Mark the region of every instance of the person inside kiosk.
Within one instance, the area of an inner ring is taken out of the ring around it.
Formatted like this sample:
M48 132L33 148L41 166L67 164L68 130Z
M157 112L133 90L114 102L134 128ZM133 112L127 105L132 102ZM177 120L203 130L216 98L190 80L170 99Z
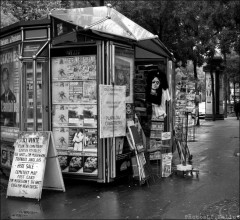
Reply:
M159 119L161 117L165 118L166 114L166 108L165 103L170 100L170 94L169 94L167 78L165 74L165 73L158 69L154 70L152 70L148 71L147 83L146 90L146 98L147 110L148 116L150 116L153 118Z

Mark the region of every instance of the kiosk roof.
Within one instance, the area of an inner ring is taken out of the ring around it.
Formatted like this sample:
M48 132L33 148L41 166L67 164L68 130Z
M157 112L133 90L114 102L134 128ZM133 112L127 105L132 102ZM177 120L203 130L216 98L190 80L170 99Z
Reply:
M101 32L107 34L114 35L126 38L133 40L138 41L157 38L158 36L154 35L131 20L108 5L108 6L93 7L81 8L69 9L51 10L50 16L64 21L77 26L86 30L91 29L92 31Z

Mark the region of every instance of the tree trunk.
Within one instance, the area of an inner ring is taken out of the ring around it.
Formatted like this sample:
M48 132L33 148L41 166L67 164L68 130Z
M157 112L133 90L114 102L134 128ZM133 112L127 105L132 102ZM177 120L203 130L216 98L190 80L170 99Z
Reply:
M224 80L224 118L227 118L227 104L228 94L228 90L227 77L228 79L227 74L224 74L223 78ZM222 54L224 55L224 65L226 68L227 64L226 53Z
M234 94L234 105L235 107L236 99L236 82L234 80L233 84L234 88L234 92L233 90Z
M214 83L215 85L214 81L213 70L212 66L212 62L211 60L210 67L210 72L212 88L212 120L214 121L216 120L215 107L215 92Z
M231 95L230 85L230 81L229 76L227 80L228 80L228 103L230 103L231 98L230 94Z
M198 82L197 69L197 63L194 59L193 63L194 71L195 87L195 91L197 96L199 95L198 86L197 88L198 83L197 80ZM196 120L196 125L198 126L200 125L199 114L199 101L198 99L195 103L195 108L197 109L196 114L197 112L196 116L197 122Z

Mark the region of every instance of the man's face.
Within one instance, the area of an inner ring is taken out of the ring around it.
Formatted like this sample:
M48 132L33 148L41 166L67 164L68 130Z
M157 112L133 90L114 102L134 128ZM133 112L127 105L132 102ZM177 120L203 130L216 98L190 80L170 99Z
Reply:
M9 85L8 76L6 72L3 72L3 76L2 81L5 91L8 91L9 89Z
M158 78L156 76L152 81L152 89L156 89L155 90L159 88L160 82Z

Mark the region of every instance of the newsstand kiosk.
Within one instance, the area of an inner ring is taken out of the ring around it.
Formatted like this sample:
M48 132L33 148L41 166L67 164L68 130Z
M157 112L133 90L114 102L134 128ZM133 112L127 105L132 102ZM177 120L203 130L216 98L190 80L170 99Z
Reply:
M46 43L42 45L43 49L33 54L31 62L25 62L25 57L20 55L21 64L24 78L19 79L21 85L18 96L29 96L26 102L33 109L27 114L32 118L26 121L23 113L19 113L19 129L37 131L41 130L52 131L62 172L64 178L76 178L106 183L124 176L132 175L131 158L133 153L123 132L122 136L118 135L108 136L108 130L101 125L119 121L126 131L127 121L135 120L135 114L140 118L146 114L145 108L141 106L144 99L145 78L147 73L146 68L153 67L160 67L166 75L169 83L169 91L172 98L172 76L173 72L172 55L157 37L115 10L110 5L102 7L83 8L60 10L53 10L50 14L50 37L46 39ZM112 100L114 104L123 106L118 116L109 114L108 100L104 100L104 94L111 86L116 88L124 86L124 93L119 92L117 100ZM167 105L167 116L162 120L161 131L173 131L171 101ZM48 56L40 62L35 59L41 54ZM30 81L34 92L28 93ZM106 122L101 118L102 114L106 115ZM50 49L43 53L48 44ZM19 50L24 50L24 43ZM41 76L41 70L45 71ZM119 132L118 128L114 133Z
M1 119L0 124L1 136L1 171L8 175L12 164L14 149L13 145L17 138L20 131L49 131L49 108L50 102L48 94L49 94L49 86L50 74L49 70L50 40L50 19L41 19L43 20L27 21L21 21L1 29L0 47L1 81ZM5 91L8 91L8 97L4 96Z

